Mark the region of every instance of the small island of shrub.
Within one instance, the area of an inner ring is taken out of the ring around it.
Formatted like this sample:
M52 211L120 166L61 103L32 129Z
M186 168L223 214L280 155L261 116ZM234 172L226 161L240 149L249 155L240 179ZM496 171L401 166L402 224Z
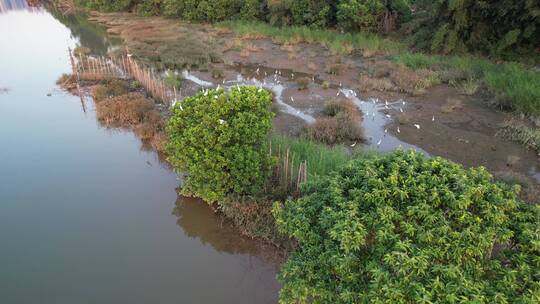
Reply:
M197 196L210 203L223 199L230 194L242 195L251 194L261 190L270 173L271 161L266 148L266 141L272 126L273 114L270 110L272 96L270 92L253 86L240 86L227 91L219 89L208 90L187 98L173 106L168 126L169 141L167 147L170 162L178 171L189 173L181 192L187 196Z
M540 212L538 207L518 201L516 187L495 183L491 175L483 168L465 169L461 166L440 158L428 158L414 152L397 151L388 155L377 155L352 161L335 174L309 182L303 186L303 197L275 205L274 210L278 228L298 241L299 247L281 269L280 279L283 284L279 303L540 303Z

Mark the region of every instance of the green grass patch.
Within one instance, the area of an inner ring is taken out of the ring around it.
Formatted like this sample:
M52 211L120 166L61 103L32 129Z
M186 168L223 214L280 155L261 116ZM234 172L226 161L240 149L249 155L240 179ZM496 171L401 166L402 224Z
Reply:
M520 112L537 116L540 115L540 73L525 69L521 64L509 63L510 64L494 65L484 73L484 82L490 91L496 94L497 99L503 104L509 104L511 108Z
M366 56L370 56L379 53L391 53L395 52L401 47L400 43L368 33L341 33L331 30L317 29L304 26L299 26L277 27L261 22L245 21L238 21L226 21L219 24L220 25L229 28L242 35L260 35L267 36L279 43L291 43L291 44L304 42L309 43L319 43L340 54L348 54L354 51L359 51Z
M540 116L540 73L530 70L524 64L510 62L497 64L485 59L472 56L459 55L451 56L443 56L418 53L405 52L392 56L392 60L402 64L414 70L423 69L430 69L445 74L450 74L454 75L446 80L453 81L470 81L472 78L476 80L495 96L495 103L501 107L536 116Z
M439 56L434 56L421 53L404 52L391 57L393 60L401 63L414 70L423 69L427 69L431 68L436 64L440 62Z
M276 156L280 153L281 157L288 148L290 152L289 158L297 164L304 161L307 161L308 174L309 177L327 175L338 168L349 160L350 160L351 156L343 146L338 146L330 147L307 139L277 135L272 135L270 141L272 148L272 154Z
M539 153L540 153L540 129L526 125L525 123L515 120L511 120L504 123L501 129L496 135L519 143Z

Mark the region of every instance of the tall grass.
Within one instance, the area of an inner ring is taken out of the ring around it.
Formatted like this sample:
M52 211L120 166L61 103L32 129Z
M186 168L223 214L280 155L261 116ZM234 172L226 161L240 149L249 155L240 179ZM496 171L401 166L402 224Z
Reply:
M512 108L520 112L537 116L540 116L540 73L525 69L521 64L512 63L493 66L484 73L484 82L489 89L496 94L498 99L504 104L509 103Z
M318 43L340 54L348 54L354 51L359 51L366 56L370 56L379 53L384 53L395 52L401 47L400 43L386 39L370 33L340 33L332 30L316 29L305 26L276 27L262 22L244 21L233 20L235 21L227 21L220 23L220 25L229 28L242 35L262 35L270 37L275 41L279 43L287 43L292 44L304 42L309 43Z
M392 57L395 61L405 65L414 70L423 69L429 69L442 72L456 72L467 80L476 79L496 97L496 104L527 114L538 116L540 115L540 73L531 70L522 64L518 63L495 63L486 59L465 55L443 56L418 53L404 52Z
M279 154L283 155L284 151L289 150L289 159L296 164L306 161L307 165L308 178L316 176L322 176L330 173L338 168L349 160L350 156L343 146L339 146L329 147L304 138L296 138L278 135L271 135L270 142L272 149L272 154L276 156Z

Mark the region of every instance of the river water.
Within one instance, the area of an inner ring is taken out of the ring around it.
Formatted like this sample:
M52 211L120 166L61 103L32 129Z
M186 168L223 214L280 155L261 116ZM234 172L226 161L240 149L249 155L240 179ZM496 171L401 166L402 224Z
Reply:
M79 44L92 48L95 53L104 53L110 45L102 30L91 25L82 17L61 18L42 9L27 9L25 1L0 0L0 303L276 303L279 286L275 279L275 266L260 259L257 247L241 237L200 202L178 198L175 189L179 184L177 176L159 160L154 152L144 148L131 132L103 128L97 123L91 100L82 103L79 98L60 91L54 83L61 74L71 71L66 50Z

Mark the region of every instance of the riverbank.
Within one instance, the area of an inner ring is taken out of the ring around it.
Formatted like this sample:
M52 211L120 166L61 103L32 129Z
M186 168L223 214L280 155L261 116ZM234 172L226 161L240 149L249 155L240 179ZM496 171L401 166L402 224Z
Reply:
M448 141L458 134L465 134L444 151L476 166L483 161L490 161L504 145L490 146L491 155L486 155L487 149L477 143L493 143L488 135L496 131L491 122L514 115L486 107L486 95L439 82L431 70L419 72L404 65L395 65L386 58L375 56L371 58L338 55L312 44L302 44L302 50L290 45L278 45L264 37L239 37L229 31L196 25L197 34L208 35L198 40L209 45L224 45L221 56L193 57L181 50L186 57L168 61L162 56L179 48L165 44L169 37L189 39L191 26L154 18L133 20L128 14L116 19L113 31L126 37L129 55L140 58L156 68L169 69L165 75L182 75L180 87L184 99L174 103L168 127L169 147L177 171L190 172L182 193L204 198L215 205L245 233L264 241L280 245L273 237L285 232L295 240L287 250L296 249L281 272L280 280L286 285L281 292L281 299L292 303L305 297L305 291L315 284L326 282L328 273L341 269L345 276L331 280L343 285L358 283L356 279L346 280L346 274L359 275L349 263L358 263L346 258L353 252L360 255L365 246L371 246L372 236L397 246L392 252L403 250L388 235L401 234L422 248L431 246L432 233L419 232L418 239L414 238L414 225L404 222L396 227L387 218L401 215L394 213L396 201L417 204L418 209L409 209L407 214L417 213L417 224L441 223L436 233L449 230L445 221L459 221L480 209L475 220L467 220L467 229L456 231L457 235L470 235L470 229L481 229L477 219L488 221L493 227L503 224L519 235L534 225L534 208L516 200L517 188L496 182L483 168L467 170L443 159L421 156L445 144L436 140ZM491 167L502 166L507 183L527 185L523 197L535 203L534 165L521 180L511 173L517 168L531 168L529 161L500 150L500 157L505 157L504 164L490 163ZM335 154L320 143L312 154L320 160L306 157L307 145L298 145L302 136L334 144L339 156L317 175L315 165ZM363 298L369 295L344 293L332 283L312 293L323 299ZM481 242L458 239L481 256L493 249L493 234L480 232ZM333 133L340 118L349 119L349 123L364 128L362 134L343 138ZM305 60L324 63L327 58L335 58L334 63L323 68L312 66L314 73L305 73L293 64ZM368 146L386 153L400 145L409 145L421 153L405 152L367 155L358 153ZM141 57L140 50L148 50L148 44L162 44L164 53L154 53L155 57ZM360 207L369 209L370 202L378 216L362 224L365 218L356 214ZM278 119L273 121L270 145L266 145L271 100ZM501 242L518 242L528 255L535 249L502 234L497 237ZM493 203L503 207L493 217L483 214ZM455 152L456 142L463 143L464 150L479 149L473 157L463 151ZM275 145L277 133L295 135L284 140L285 145ZM134 33L126 34L134 28L148 31L140 41ZM364 229L379 219L384 229ZM310 267L317 258L328 271ZM449 215L437 208L441 203L454 211ZM534 157L521 146L515 145L515 151ZM425 214L426 201L434 202L433 209ZM380 83L391 89L381 92L374 89ZM441 263L446 267L456 263L452 257ZM389 294L374 293L368 297L393 297ZM452 246L456 251L452 256L461 257L460 246ZM296 125L286 120L279 121L280 115L296 121ZM291 63L288 69L275 68L280 64ZM529 280L535 273L524 272L523 277ZM96 18L103 22L111 16L100 15ZM381 201L389 204L384 210L378 207ZM424 144L424 137L431 133L432 138ZM478 205L470 211L464 204ZM338 174L330 173L347 164ZM334 253L336 260L323 258ZM434 216L442 217L443 221L432 221ZM506 275L506 269L500 272L500 280ZM111 101L118 101L116 96L108 96ZM505 257L495 254L494 261ZM313 231L312 222L320 226ZM477 264L478 269L491 266ZM168 31L160 32L165 23ZM505 254L514 255L516 251L510 250ZM295 52L307 52L296 57ZM336 191L338 184L345 188ZM229 45L219 43L232 40Z
M0 278L0 298L6 303L154 303L166 302L183 303L276 303L280 286L276 279L277 267L265 260L257 243L243 236L218 214L199 201L192 201L178 196L176 189L179 185L178 175L162 162L153 148L142 143L133 132L122 129L104 127L97 118L95 104L90 98L81 99L60 89L55 83L60 76L71 71L68 49L82 45L101 55L115 45L88 23L76 23L84 17L66 18L73 22L67 26L43 8L28 8L25 1L0 0L0 32L2 39L0 66L0 87L9 88L7 92L0 92L0 136L3 144L0 153L0 228L2 271Z
M433 155L438 155L469 166L486 166L492 173L519 175L526 185L534 185L540 182L538 157L535 152L497 136L505 122L517 121L533 129L535 124L525 117L493 107L494 97L480 85L467 80L466 73L475 69L464 64L474 59L461 60L453 59L451 67L463 65L462 71L413 69L437 64L433 59L422 65L422 57L402 56L395 60L389 59L382 54L365 57L360 54L343 55L321 45L299 41L292 44L286 40L276 41L254 32L233 31L207 25L190 24L156 17L140 17L125 13L104 14L95 12L93 20L106 26L109 32L123 39L132 53L152 67L175 70L184 77L181 89L183 96L193 95L199 88L227 84L263 83L274 91L279 109L274 122L274 129L280 133L295 136L303 134L304 126L323 116L324 104L337 97L349 99L357 103L364 114L363 126L365 130L366 146L382 151L389 151L399 146L419 148ZM372 106L367 101L373 98L380 101ZM184 41L179 48L177 41ZM472 156L470 149L476 151ZM344 144L352 145L353 141Z

